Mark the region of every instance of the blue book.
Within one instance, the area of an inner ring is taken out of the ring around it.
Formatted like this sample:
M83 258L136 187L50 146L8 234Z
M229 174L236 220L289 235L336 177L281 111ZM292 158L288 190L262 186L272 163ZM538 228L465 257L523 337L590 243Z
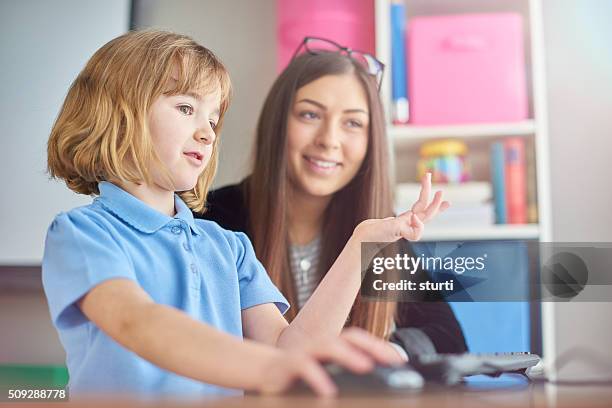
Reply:
M406 15L405 6L402 0L393 0L391 4L391 16L390 20L391 30L391 56L392 78L393 119L394 123L408 123L409 117L408 93L406 73L406 51L405 47Z
M496 142L492 144L491 151L491 174L494 196L494 203L496 218L496 222L499 224L507 224L507 218L506 196L505 163L504 145L503 142Z

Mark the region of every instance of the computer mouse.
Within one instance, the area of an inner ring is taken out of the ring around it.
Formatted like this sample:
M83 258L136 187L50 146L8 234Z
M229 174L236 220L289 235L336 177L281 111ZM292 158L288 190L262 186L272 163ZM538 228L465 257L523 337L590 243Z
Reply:
M391 366L393 367L381 366L377 366L370 372L361 374L355 373L335 364L326 364L325 368L338 388L339 395L358 394L384 394L414 392L422 389L425 383L423 377L409 365ZM290 394L305 394L312 393L309 387L300 380L289 391Z

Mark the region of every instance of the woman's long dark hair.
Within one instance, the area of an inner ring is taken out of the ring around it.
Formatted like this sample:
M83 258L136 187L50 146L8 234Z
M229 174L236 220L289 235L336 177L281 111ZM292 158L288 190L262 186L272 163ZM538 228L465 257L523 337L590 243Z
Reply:
M292 304L297 304L296 289L290 267L288 245L289 240L287 215L289 178L287 164L287 123L297 90L323 76L352 74L357 77L366 92L369 106L369 122L368 149L364 160L356 176L342 189L335 193L326 210L322 233L321 257L319 267L321 277L331 266L347 242L357 224L366 219L393 216L392 199L388 169L388 151L383 110L375 78L367 73L359 63L344 55L337 53L315 54L303 54L294 59L275 81L266 99L259 118L254 151L254 165L249 181L249 218L256 254L266 268L272 280ZM361 327L380 337L387 336L395 310L395 304L391 302L361 302L358 296L350 314L349 325ZM286 317L293 320L298 311L292 307Z

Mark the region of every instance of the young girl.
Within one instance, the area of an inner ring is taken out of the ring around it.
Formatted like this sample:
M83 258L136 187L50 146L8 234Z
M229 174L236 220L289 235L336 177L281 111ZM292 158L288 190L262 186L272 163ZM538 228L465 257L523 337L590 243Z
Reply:
M224 187L209 194L206 211L195 216L217 221L223 227L248 234L260 259L274 282L293 306L286 315L290 320L305 305L319 283L350 238L355 227L365 219L393 216L391 183L388 174L388 149L382 105L377 88L383 67L371 56L352 51L349 57L346 49L329 40L306 38L291 62L279 76L270 90L261 112L256 133L253 169L251 175L240 184ZM396 311L392 302L363 302L358 298L351 311L349 325L362 327L381 337L386 337L395 326L409 331L415 344L444 353L466 351L466 346L461 329L450 307L444 302L399 302ZM425 222L447 206L438 194L434 201L439 207L426 205L431 181L424 178L422 196L413 207ZM406 252L411 252L409 245L404 245Z
M360 285L360 243L418 239L424 226L411 212L381 220L369 220L357 226L316 292L289 325L282 315L289 306L256 258L246 235L225 230L213 222L194 219L190 210L201 211L217 164L218 135L229 102L230 84L226 69L210 51L185 36L159 31L130 32L113 40L96 52L71 86L48 141L48 164L50 175L64 180L69 188L78 193L97 196L91 204L57 215L48 230L43 261L43 282L53 321L66 352L71 392L117 392L184 395L227 394L238 389L278 393L300 378L321 395L332 395L336 388L317 361L334 361L355 371L367 371L376 363L393 364L401 360L387 344L360 330L349 330L338 337Z

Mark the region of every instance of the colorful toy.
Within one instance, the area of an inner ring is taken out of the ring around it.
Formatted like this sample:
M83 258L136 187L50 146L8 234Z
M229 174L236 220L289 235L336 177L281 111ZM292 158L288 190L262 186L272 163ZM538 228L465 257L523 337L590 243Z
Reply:
M470 180L469 165L466 158L468 151L466 144L459 140L451 139L443 140L427 142L422 145L420 151L420 158L417 165L417 172L420 180L426 172L432 172L432 183L456 183L465 182Z

